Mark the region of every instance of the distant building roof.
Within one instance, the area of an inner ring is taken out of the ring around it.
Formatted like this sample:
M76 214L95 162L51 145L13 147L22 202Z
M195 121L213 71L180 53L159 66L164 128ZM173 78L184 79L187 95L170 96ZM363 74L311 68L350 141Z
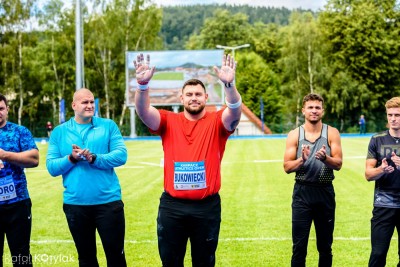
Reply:
M260 119L244 104L242 104L242 111L245 116L246 117L247 117L249 121L253 123L261 132L262 130L262 123ZM217 106L213 105L206 105L206 111L211 111L209 112L215 111L217 110ZM264 123L264 134L272 134L272 132Z

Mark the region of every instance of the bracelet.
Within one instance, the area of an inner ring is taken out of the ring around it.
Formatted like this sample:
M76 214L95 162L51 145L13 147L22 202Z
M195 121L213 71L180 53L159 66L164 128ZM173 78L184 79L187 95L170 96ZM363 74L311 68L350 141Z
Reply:
M150 82L146 81L148 82L141 82L137 81L137 83L142 85L146 85Z
M74 164L75 164L79 161L73 157L71 153L68 157L69 160Z
M144 84L139 84L138 82L137 87L140 91L145 91L149 89L148 83Z
M229 103L226 99L225 97L225 102L228 108L232 109L236 109L240 107L242 103L242 100L241 95L239 99L236 103Z

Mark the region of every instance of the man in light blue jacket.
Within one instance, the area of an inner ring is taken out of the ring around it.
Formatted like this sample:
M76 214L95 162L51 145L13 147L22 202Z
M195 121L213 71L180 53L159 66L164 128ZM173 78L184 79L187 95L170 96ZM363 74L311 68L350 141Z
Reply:
M52 176L62 175L64 188L63 199L63 207L71 234L74 240L79 259L79 266L99 266L96 254L96 228L101 239L107 260L107 266L126 267L126 261L124 251L125 222L124 213L124 205L121 199L121 188L114 168L125 164L127 159L127 151L121 134L115 122L109 119L94 117L95 108L93 95L90 90L83 88L76 91L73 98L72 106L75 116L68 121L54 128L50 137L46 163L47 169Z

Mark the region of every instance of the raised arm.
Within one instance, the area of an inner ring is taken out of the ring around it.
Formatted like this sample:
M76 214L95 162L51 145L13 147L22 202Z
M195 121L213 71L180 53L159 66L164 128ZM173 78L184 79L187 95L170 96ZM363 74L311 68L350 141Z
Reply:
M150 67L150 56L148 54L145 62L143 54L139 54L134 62L134 64L136 71L136 77L138 85L135 95L135 106L137 114L146 126L153 130L158 130L160 123L160 115L158 110L150 105L149 90L148 84L153 76L156 67Z
M222 64L221 69L214 67L214 71L224 85L225 95L225 99L227 107L223 112L222 117L222 121L224 126L227 130L232 131L236 128L239 123L241 115L242 107L241 109L242 100L240 95L236 88L234 83L236 67L236 63L233 57L229 55L224 55L222 60Z

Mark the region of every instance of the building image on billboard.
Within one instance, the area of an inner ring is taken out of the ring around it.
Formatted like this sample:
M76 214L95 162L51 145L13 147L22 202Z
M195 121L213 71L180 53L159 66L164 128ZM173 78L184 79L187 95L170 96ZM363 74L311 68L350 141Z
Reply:
M143 51L127 52L126 57L126 86L126 102L128 107L135 105L134 97L137 86L135 74L135 68L133 62L140 53L145 56L150 55L150 67L156 66L155 74L149 84L150 103L154 106L172 106L181 105L180 98L182 87L185 81L194 78L201 80L204 84L209 97L208 104L219 105L223 105L223 85L215 74L213 67L216 66L220 68L223 55L223 50L177 50L173 51Z

